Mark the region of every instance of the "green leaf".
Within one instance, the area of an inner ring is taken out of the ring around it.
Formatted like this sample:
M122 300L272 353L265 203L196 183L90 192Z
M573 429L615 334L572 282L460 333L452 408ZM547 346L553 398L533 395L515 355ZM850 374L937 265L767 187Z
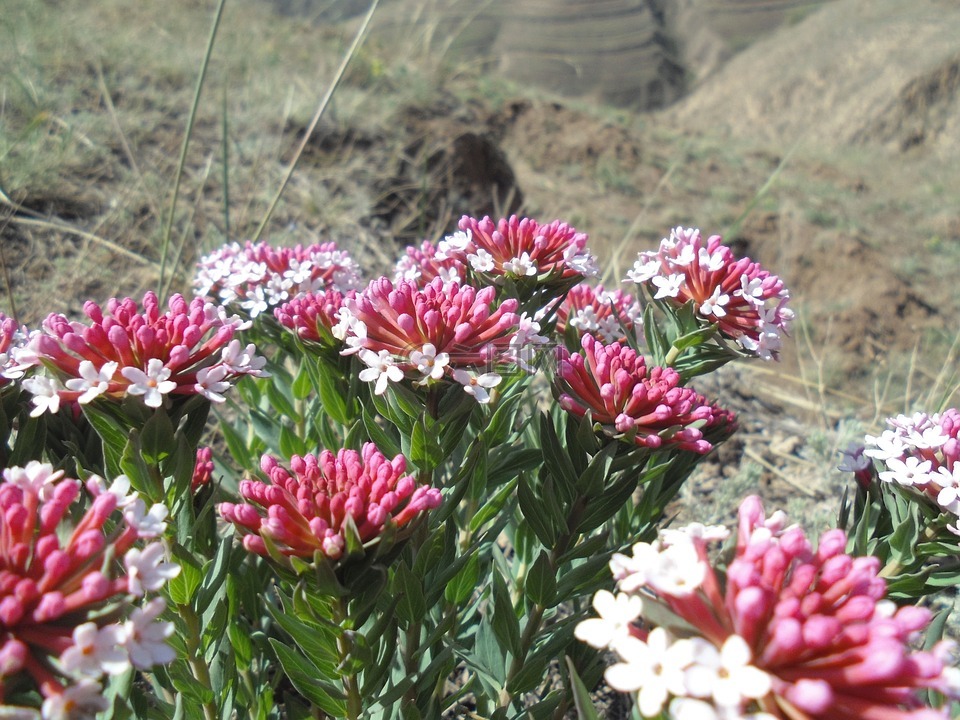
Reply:
M610 579L610 575L608 565L611 552L607 551L581 562L565 572L561 568L559 574L560 579L557 583L556 599L559 603L591 592L597 587Z
M421 416L416 421L413 426L409 459L417 465L420 469L429 471L438 467L443 461L444 457L435 432L427 429L425 416Z
M515 478L508 482L492 497L482 506L478 510L470 520L469 527L471 533L475 532L487 522L497 515L502 512L507 500L512 494L519 480Z
M174 428L166 412L162 409L158 408L143 426L140 436L143 458L146 463L158 467L163 460L168 456L175 443Z
M554 477L568 488L575 488L578 480L572 470L572 464L557 435L550 417L545 413L540 414L540 439L544 463Z
M122 473L120 466L120 461L127 443L127 432L116 420L106 413L93 407L94 403L88 403L81 406L84 414L102 441L107 477L114 477Z
M534 493L527 475L523 473L520 477L517 487L517 498L521 513L544 547L551 548L556 544L556 533L550 521L549 513Z
M293 403L278 385L280 378L275 374L271 379L266 389L267 398L273 411L278 414L294 422L300 421L300 415L297 411Z
M662 366L670 347L670 342L659 326L653 309L654 305L652 303L647 305L643 313L643 328L647 346L651 355L652 365Z
M248 469L252 469L257 466L252 459L252 454L241 436L228 421L221 417L217 426L223 437L225 442L230 456L241 468Z
M577 483L577 487L580 493L589 498L594 497L601 494L609 474L613 459L618 449L619 442L610 442L592 458L587 468L581 475Z
M900 521L890 539L891 558L905 568L909 568L915 562L915 549L920 533L916 513L908 511Z
M545 607L551 606L556 590L556 573L551 565L547 551L543 549L528 571L523 589L533 603Z
M338 370L321 357L316 356L312 357L304 357L303 364L307 368L320 399L325 412L335 421L343 425L349 424L350 418L344 393L345 384Z
M295 399L302 400L308 397L313 390L310 373L308 366L312 360L306 358L302 361L298 372L291 386L291 391Z
M578 720L600 720L589 692L580 678L573 663L569 657L565 657L566 663L576 710L578 715Z
M408 623L418 622L423 618L427 611L422 582L408 567L405 561L401 561L397 566L395 576L401 596L397 608L397 614Z
M306 443L287 425L282 425L280 432L279 449L284 457L290 457L294 455L304 455L307 451Z
M197 588L203 579L203 570L199 561L180 544L174 544L173 549L173 557L180 567L180 573L167 584L171 600L178 605L189 605Z
M120 471L128 477L132 488L140 493L152 502L158 502L162 497L161 488L158 487L150 468L145 462L139 437L136 431L131 431L129 439L124 448L120 458L119 465Z
M477 581L479 577L480 559L478 554L472 554L460 570L447 584L444 591L446 601L454 605L461 605L472 595L477 586Z
M524 396L522 392L501 399L500 403L483 432L484 437L489 445L493 447L503 444L506 440L513 428L518 407Z
M392 457L400 453L400 446L396 434L395 429L389 428L394 432L389 432L381 427L376 421L376 417L367 410L367 408L363 408L362 415L362 422L369 438L376 445L378 449L388 457Z
M494 568L493 573L493 597L494 603L492 624L494 632L502 647L506 648L515 657L519 657L521 651L519 622L510 599L510 595L505 582L500 572Z
M269 642L275 652L285 674L297 691L305 698L324 712L334 717L344 717L346 712L345 694L331 683L320 679L324 674L301 654L284 645L274 638L270 638Z
M235 657L239 670L244 671L249 667L252 660L254 651L252 642L250 638L249 632L246 628L242 628L238 623L231 623L228 627L228 637L233 648Z

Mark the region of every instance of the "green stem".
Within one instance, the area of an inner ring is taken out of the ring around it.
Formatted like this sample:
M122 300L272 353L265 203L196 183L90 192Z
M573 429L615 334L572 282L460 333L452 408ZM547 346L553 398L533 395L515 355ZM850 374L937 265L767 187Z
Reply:
M344 675L342 679L347 702L346 709L346 720L358 720L363 712L363 701L360 691L358 678L353 671ZM337 647L341 666L346 666L352 651L352 644L345 633L349 632L342 627L348 616L346 599L338 598L333 604L334 619L341 627L341 632L337 639Z
M675 346L672 346L665 357L663 365L665 367L672 367L679 357L681 353L680 349Z
M202 633L201 622L191 606L178 604L177 609L187 626L188 630L185 638L185 642L188 655L187 660L196 680L204 687L210 690L212 696L216 698L216 691L212 686L209 669L200 648ZM213 701L207 701L202 704L205 720L214 720L218 717L217 708Z

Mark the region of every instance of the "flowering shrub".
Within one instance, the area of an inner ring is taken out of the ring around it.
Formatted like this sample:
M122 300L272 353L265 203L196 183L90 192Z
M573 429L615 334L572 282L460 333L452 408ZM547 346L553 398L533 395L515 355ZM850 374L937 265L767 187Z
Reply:
M728 534L718 527L660 528L697 464L738 429L735 415L696 391L696 379L735 359L777 359L791 316L783 281L710 238L679 228L629 274L642 296L582 285L597 269L584 235L559 220L464 218L451 236L407 250L394 272L359 289L354 261L332 243L294 248L232 244L202 259L196 281L201 298L124 300L85 304L86 324L52 314L33 335L0 316L0 618L0 717L87 718L106 708L124 717L398 717L482 717L533 720L593 714L589 690L602 680L627 694L641 716L684 720L947 717L959 685L949 642L940 640L944 617L912 603L960 582L957 483L958 412L893 419L890 430L849 451L843 465L857 477L840 507L840 528L824 534L817 549L779 513L767 518L756 499L745 500L731 561L710 561L708 547ZM591 597L599 617L584 617Z
M139 605L141 597L162 589L165 583L179 573L179 566L166 561L163 546L155 540L138 549L138 540L152 540L164 532L166 508L158 506L147 513L143 501L125 491L126 478L120 477L108 491L97 477L87 483L95 498L76 523L68 523L82 489L79 481L67 478L47 464L32 461L24 467L5 468L0 486L0 701L6 707L28 700L27 687L40 692L44 718L78 717L108 708L99 680L105 675L119 675L133 667L143 670L169 662L176 656L166 640L173 632L173 624L158 619L166 604L161 596ZM30 680L25 688L19 680Z
M787 527L782 512L767 518L757 497L749 497L742 503L735 555L722 580L708 561L707 544L727 537L726 528L693 525L679 530L662 531L657 542L634 544L632 556L614 555L610 567L622 593L616 597L604 590L593 600L600 617L579 623L576 636L597 648L611 648L620 660L605 675L615 689L636 694L643 717L658 717L665 706L672 717L732 717L860 719L870 717L901 718L948 718L949 712L924 710L919 690L933 689L955 698L960 692L960 677L948 665L952 644L944 641L929 651L913 651L910 641L931 622L931 612L924 607L898 607L883 599L887 588L876 557L852 557L844 552L847 538L841 530L825 532L815 550L799 526ZM641 619L657 626L653 629L635 624Z

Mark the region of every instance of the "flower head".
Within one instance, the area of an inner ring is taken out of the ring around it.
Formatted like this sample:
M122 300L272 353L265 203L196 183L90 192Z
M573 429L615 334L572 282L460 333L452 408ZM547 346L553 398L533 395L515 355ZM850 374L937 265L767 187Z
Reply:
M746 352L766 360L778 358L782 343L782 335L788 332L794 314L787 306L789 294L782 281L748 258L737 260L718 234L703 240L699 230L679 227L671 231L670 237L663 239L658 252L643 252L625 279L655 289L654 298L680 305L692 301L702 322L715 324L722 335L733 340Z
M598 268L594 257L586 247L587 235L558 220L545 225L531 219L514 216L493 222L488 216L480 220L464 215L458 224L461 232L441 243L442 254L446 257L455 258L471 267L475 272L495 278L535 278L538 283L569 287L583 279L597 274Z
M639 618L654 625L683 627L695 646L680 668L683 678L668 685L632 667L644 658L631 645L646 632L631 624L607 643L623 661L606 671L613 687L656 697L648 706L655 715L667 700L664 689L675 699L669 706L689 717L760 717L787 720L853 720L866 717L911 720L948 717L946 711L922 710L921 690L933 689L955 698L958 690L941 650L913 651L911 639L931 622L930 611L917 607L899 608L884 599L887 584L879 574L879 561L873 557L853 557L844 553L846 538L842 530L827 531L815 549L798 526L786 527L782 515L766 516L758 498L750 497L742 503L735 556L722 575L707 560L708 535L698 532L674 534L673 544L655 543L635 546L635 559L615 557L611 564L623 592L640 597L644 606L658 609L648 617L642 611ZM657 557L686 544L687 564L699 565L700 584L678 592L662 582ZM661 626L648 632L651 639Z
M735 428L735 415L711 404L693 390L680 385L680 376L671 368L647 367L643 358L630 348L618 343L604 345L588 334L582 338L583 353L571 354L561 347L556 383L561 407L578 416L584 416L588 410L594 422L600 423L608 434L625 438L647 448L674 447L704 454L714 447L705 437L705 431L711 430L729 432Z
M347 252L339 249L334 242L291 247L274 247L264 242L248 243L242 246L238 243L228 244L199 260L194 284L199 297L214 297L222 303L238 305L252 317L295 297L319 291L336 290L343 292L360 286L359 267Z
M292 331L301 339L330 346L339 344L333 334L333 329L339 322L338 315L347 297L354 298L354 291L349 291L345 294L335 289L327 289L308 293L295 297L274 310L274 314L279 323Z
M84 310L90 321L89 325L70 321L63 315L51 314L30 342L35 364L44 366L52 377L37 375L24 382L24 387L34 394L34 414L57 411L61 401L88 403L99 397L117 399L138 395L148 407L160 407L169 396L202 394L214 402L223 401L221 393L242 375L262 376L264 360L255 356L253 347L249 345L246 365L232 361L240 342L232 338L242 324L239 317L227 318L222 309L198 298L189 303L180 295L170 297L167 311L162 313L157 296L149 291L144 297L142 313L132 299L108 301L105 313L95 302L86 302Z
M25 352L30 336L25 326L18 325L14 319L0 312L0 388L23 376L24 372L32 363L26 360L26 355L20 356Z
M562 304L558 307L556 329L558 333L564 333L568 325L576 330L579 337L588 333L593 335L604 343L625 342L624 329L638 337L642 329L642 308L632 296L618 289L611 291L605 290L601 284L595 288L585 284L579 284L570 289Z
M47 465L32 461L28 466L4 469L0 490L0 704L8 678L20 676L34 684L44 698L44 712L61 712L63 717L76 717L62 708L79 707L89 694L91 706L98 706L99 686L93 679L127 670L132 662L122 618L134 609L133 598L161 588L165 581L180 572L177 565L163 561L164 549L159 543L148 544L141 550L132 546L146 535L120 515L116 492L99 492L84 513L77 513L74 508L80 497L80 483ZM124 557L123 567L110 559ZM100 489L99 479L88 487ZM71 527L70 516L80 517Z
M243 480L240 485L240 492L246 502L238 504L222 503L218 509L224 519L235 524L244 535L243 545L252 552L267 556L266 538L284 555L312 559L317 552L333 560L341 558L347 547L348 524L352 524L361 542L365 544L377 541L387 522L401 529L425 511L438 507L441 500L440 490L417 484L413 476L405 475L406 461L401 454L389 460L371 443L366 443L360 452L343 448L336 453L324 449L319 455L292 456L289 471L270 456L263 456L261 466L270 482Z
M385 390L388 382L399 382L406 377L422 384L447 378L464 384L465 388L475 388L477 384L463 381L455 372L465 373L476 379L498 364L524 367L519 351L530 349L517 347L520 341L533 345L546 339L534 335L517 314L517 299L508 299L497 305L493 286L478 290L470 286L444 281L438 276L421 288L411 282L402 281L395 285L385 277L373 281L363 293L346 300L340 314L340 323L333 333L343 337L347 347L343 354L357 353L367 368L361 371L361 380L377 383L375 391L379 394Z
M395 265L393 282L398 283L402 281L413 282L422 287L437 277L446 282L463 283L466 277L466 267L459 252L463 249L454 242L441 243L442 251L430 241L423 241L419 248L411 246L407 247L405 253Z
M879 436L866 436L861 455L862 470L859 466L852 467L847 463L840 469L869 474L874 470L869 459L875 459L882 467L878 474L879 481L906 488L917 497L950 518L951 524L947 527L956 527L960 509L960 410L950 408L940 413L917 413L911 416L901 415L887 420L888 428Z

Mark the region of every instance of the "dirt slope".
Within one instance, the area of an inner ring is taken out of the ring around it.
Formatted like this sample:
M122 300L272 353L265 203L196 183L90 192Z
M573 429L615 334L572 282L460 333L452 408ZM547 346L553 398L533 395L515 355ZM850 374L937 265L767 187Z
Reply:
M900 151L921 146L946 157L960 151L960 61L957 39L960 35L960 3L950 0L841 0L824 7L795 26L785 26L739 54L668 113L670 118L690 128L725 132L738 137L750 137L788 147L798 141L822 147L878 143Z

